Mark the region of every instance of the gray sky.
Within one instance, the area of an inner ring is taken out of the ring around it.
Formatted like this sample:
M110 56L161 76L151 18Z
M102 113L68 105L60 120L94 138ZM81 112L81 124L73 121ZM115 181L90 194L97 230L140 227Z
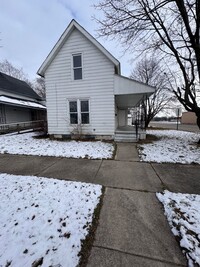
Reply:
M18 68L22 67L25 73L27 73L30 79L34 79L36 76L36 72L71 20L74 19L78 22L95 37L97 36L97 32L98 24L92 19L92 15L100 16L100 12L96 10L91 6L98 0L1 0L0 13L0 47L0 61L6 59ZM106 40L102 38L97 40L121 62L122 74L128 76L130 75L131 71L130 55L123 55L123 48L115 41Z

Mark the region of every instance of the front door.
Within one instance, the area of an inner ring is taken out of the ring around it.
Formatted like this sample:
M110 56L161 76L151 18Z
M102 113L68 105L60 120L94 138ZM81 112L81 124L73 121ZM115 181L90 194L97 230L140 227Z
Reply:
M126 126L126 119L127 121L126 114L126 110L124 109L119 109L118 112L118 123L119 127Z

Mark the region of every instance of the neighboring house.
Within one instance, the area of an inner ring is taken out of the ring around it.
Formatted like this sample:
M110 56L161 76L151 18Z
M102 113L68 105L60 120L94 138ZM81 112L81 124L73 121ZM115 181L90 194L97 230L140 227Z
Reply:
M120 62L115 58L94 38L73 19L39 69L38 74L45 78L48 128L48 133L56 138L68 137L77 132L87 136L93 137L96 139L124 139L123 134L130 134L131 139L135 138L135 128L132 126L128 126L128 109L139 105L141 100L151 95L155 89L147 85L125 77L120 75ZM140 138L145 137L144 131L139 131Z
M39 120L44 119L46 115L46 108L43 104L42 100L29 85L25 82L0 72L0 124L7 124L19 122L25 122Z
M182 113L181 122L183 124L197 124L197 118L195 113L193 112L184 112Z

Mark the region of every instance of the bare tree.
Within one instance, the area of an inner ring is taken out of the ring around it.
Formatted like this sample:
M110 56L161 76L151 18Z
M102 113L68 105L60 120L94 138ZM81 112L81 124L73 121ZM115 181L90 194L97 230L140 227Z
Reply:
M162 109L166 107L170 100L172 100L172 96L170 92L169 93L168 78L158 59L156 59L152 57L149 58L145 56L142 60L137 63L136 66L132 72L130 77L136 80L147 84L156 88L155 92L148 98L143 100L141 104L143 108L145 125L145 128L147 128L150 122Z
M18 68L12 65L12 63L5 59L4 61L0 62L0 71L4 73L17 79L22 80L26 82L30 85L31 85L31 83L28 78L28 76L23 70L23 68Z
M46 99L46 94L45 83L45 79L41 77L38 78L37 77L33 83L33 88L36 92L41 98Z
M172 89L178 99L187 111L195 112L197 119L197 124L200 129L200 108L197 102L198 87L200 82L200 0L146 0L101 0L95 7L103 11L104 19L97 19L100 25L99 31L100 35L116 38L121 42L125 49L129 49L134 52L138 46L140 53L152 50L158 56L164 60L171 70L177 86ZM174 74L174 70L178 70L180 79Z

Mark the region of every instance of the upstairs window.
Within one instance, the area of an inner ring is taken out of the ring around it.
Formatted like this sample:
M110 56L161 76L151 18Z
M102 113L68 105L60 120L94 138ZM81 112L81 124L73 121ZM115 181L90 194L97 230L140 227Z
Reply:
M77 55L73 55L73 70L74 80L81 80L82 78L82 55L80 54L75 54Z

